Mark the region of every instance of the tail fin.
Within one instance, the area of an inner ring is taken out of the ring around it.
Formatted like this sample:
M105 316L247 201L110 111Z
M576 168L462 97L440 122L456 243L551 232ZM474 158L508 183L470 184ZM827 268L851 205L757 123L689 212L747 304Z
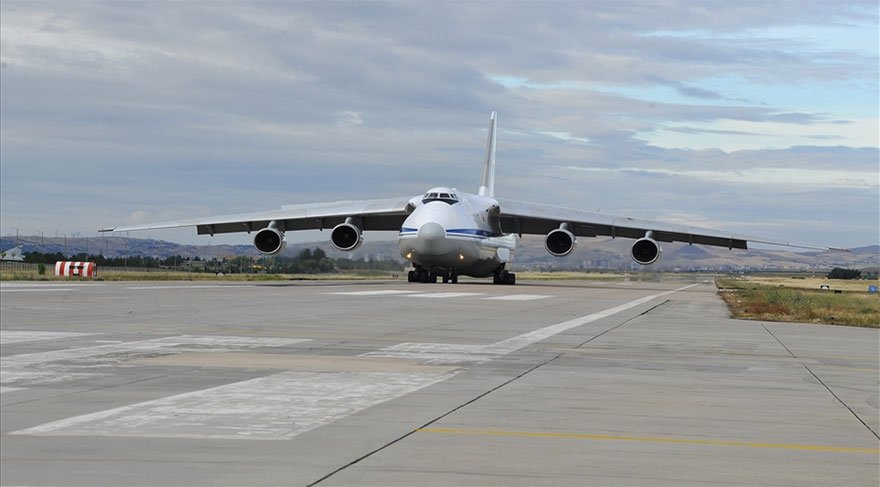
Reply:
M484 163L483 162L481 181L478 194L482 196L494 197L495 167L496 137L496 113L494 110L490 116L490 121Z

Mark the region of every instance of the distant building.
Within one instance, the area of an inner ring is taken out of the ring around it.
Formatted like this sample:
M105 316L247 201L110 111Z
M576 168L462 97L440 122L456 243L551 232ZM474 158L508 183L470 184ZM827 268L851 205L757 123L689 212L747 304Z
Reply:
M0 260L7 261L18 261L20 262L24 260L22 249L23 249L23 245L19 245L6 251L0 253Z

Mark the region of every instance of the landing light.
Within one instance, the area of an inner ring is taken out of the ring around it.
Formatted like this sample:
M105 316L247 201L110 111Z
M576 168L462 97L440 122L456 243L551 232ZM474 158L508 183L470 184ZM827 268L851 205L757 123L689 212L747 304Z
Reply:
M459 260L462 261L463 261L465 257L464 256L463 254L459 254Z
M412 258L412 252L408 252L409 253L406 253L405 257L408 261L409 260Z

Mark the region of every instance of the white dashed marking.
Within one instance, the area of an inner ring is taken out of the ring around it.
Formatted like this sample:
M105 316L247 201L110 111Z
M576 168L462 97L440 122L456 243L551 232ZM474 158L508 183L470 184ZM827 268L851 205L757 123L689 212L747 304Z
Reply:
M488 345L464 345L429 343L403 343L377 351L364 354L364 356L409 358L421 360L427 364L481 363L500 357L568 330L599 320L670 294L699 285L694 284L673 290L642 298L602 311L557 324L552 325Z
M0 330L0 343L5 345L15 343L36 341L58 339L95 335L95 333L63 332L31 331Z
M513 295L506 295L480 298L486 300L495 300L518 301L526 301L544 299L554 297L550 295L543 295L521 294L515 294Z
M94 372L96 367L105 367L114 366L141 356L166 355L187 352L223 352L262 347L279 347L291 345L310 340L293 338L219 336L201 336L183 335L139 341L6 356L0 362L0 384L29 385L49 384L96 377L104 374Z
M18 431L11 434L34 435L80 435L223 439L284 440L335 421L380 403L391 400L449 378L450 374L426 374L371 372L301 372L289 371L269 376L65 419Z
M403 343L380 350L364 354L361 356L373 357L415 359L426 365L456 364L463 363L478 363L490 360L497 357L497 355L484 353L485 346L460 344L428 343Z
M26 288L24 289L0 289L0 292L5 293L30 292L61 292L74 291L74 288L48 288L44 289L34 288Z
M335 292L327 293L325 294L338 295L361 296L389 295L397 295L415 293L419 291L403 290L373 290L371 291L363 291L341 292Z
M455 292L438 292L436 293L414 294L407 295L406 297L429 298L441 299L452 298L464 297L479 296L485 293L477 293Z
M182 285L160 286L138 286L126 287L130 290L164 290L187 289L215 289L238 288L252 287L252 285L235 285L217 284L215 285Z

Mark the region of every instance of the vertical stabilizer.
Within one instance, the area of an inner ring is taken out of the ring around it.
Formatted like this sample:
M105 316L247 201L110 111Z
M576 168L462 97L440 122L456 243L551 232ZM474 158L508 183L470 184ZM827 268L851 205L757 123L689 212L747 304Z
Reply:
M478 194L484 196L494 197L495 167L496 135L496 113L494 110L490 116L490 121L484 162L483 164L480 187Z

